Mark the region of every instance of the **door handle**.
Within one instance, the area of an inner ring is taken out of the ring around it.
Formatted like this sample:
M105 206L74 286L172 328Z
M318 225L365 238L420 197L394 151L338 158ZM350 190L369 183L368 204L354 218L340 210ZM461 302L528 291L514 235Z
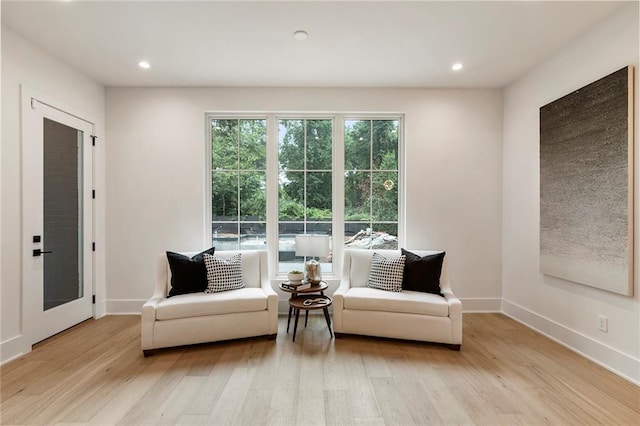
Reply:
M34 249L33 252L33 256L36 257L40 256L43 254L53 253L53 251L46 251L39 249Z

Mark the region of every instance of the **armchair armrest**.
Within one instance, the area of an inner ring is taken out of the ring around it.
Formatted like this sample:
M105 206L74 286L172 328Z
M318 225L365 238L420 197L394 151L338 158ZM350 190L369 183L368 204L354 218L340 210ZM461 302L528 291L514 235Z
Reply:
M462 344L462 304L459 298L454 295L450 288L448 289L443 289L442 293L449 306L449 317L452 323L452 344Z
M269 332L273 335L277 334L278 326L278 295L274 290L271 283L268 271L269 264L268 261L268 252L263 250L260 254L260 285L267 297L267 308L269 315Z
M343 309L343 300L344 296L351 286L350 283L350 259L345 259L345 263L342 278L338 287L333 295L333 299L334 311Z
M350 282L348 279L346 280L343 278L340 282L339 287L335 290L333 298L337 297L342 298L350 288Z
M462 311L462 304L459 298L458 298L450 291L442 293L445 299L449 305L450 313L450 315L455 314L461 315Z
M344 258L343 271L342 278L338 287L333 295L333 320L334 332L341 333L343 330L343 320L342 316L344 308L344 297L351 286L350 281L351 257L347 255Z
M267 309L269 313L269 328L270 334L276 334L278 325L277 323L278 315L278 296L276 292L272 288L270 280L261 280L261 287L267 296Z
M162 300L166 299L167 293L168 269L166 254L162 253L158 258L157 265L157 276L156 285L151 299L144 303L141 313L141 342L143 350L153 349L153 340L154 325L156 318L157 307Z
M165 297L157 297L155 295L143 305L141 315L141 339L142 349L153 349L153 334L154 324L156 317L156 311L159 304Z
M261 281L261 287L267 296L268 300L268 310L276 309L277 312L278 296L272 287L270 280L266 279Z

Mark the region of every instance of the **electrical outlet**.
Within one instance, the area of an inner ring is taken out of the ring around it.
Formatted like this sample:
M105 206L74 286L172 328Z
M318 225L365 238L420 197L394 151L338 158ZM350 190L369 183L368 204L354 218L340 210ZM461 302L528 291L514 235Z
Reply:
M608 332L608 318L605 316L601 315L599 316L599 320L598 327L599 325L599 330L603 332Z

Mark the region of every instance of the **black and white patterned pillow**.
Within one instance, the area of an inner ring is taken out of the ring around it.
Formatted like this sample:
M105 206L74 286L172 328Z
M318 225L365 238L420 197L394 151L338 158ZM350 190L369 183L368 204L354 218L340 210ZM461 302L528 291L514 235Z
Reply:
M227 259L222 259L206 254L204 256L207 273L207 278L208 284L205 293L214 293L243 288L246 287L242 279L241 254L239 253Z
M370 275L369 276L368 287L387 291L398 292L402 292L402 283L404 267L406 256L402 255L397 257L387 258L377 253L373 253L371 261Z

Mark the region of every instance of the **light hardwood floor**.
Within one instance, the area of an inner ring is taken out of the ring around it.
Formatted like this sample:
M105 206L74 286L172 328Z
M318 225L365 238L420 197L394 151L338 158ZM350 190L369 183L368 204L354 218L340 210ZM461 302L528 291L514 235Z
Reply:
M501 314L465 314L463 347L459 353L438 345L350 336L335 340L330 339L323 316L310 316L308 328L299 328L295 344L286 332L286 317L280 319L279 335L275 341L257 338L162 350L149 358L143 358L140 348L140 318L133 316L111 316L96 321L90 320L38 345L31 353L0 368L1 390L0 419L3 424L218 424L222 425L313 424L425 425L430 424L608 424L640 425L640 388Z

